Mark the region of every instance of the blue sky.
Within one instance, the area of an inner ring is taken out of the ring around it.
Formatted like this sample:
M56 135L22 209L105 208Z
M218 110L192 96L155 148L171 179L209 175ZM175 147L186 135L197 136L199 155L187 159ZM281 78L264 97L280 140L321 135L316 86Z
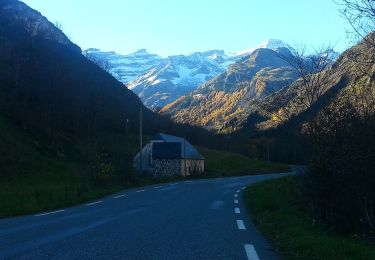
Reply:
M213 49L222 49L228 51L239 51L253 47L270 38L283 40L292 45L305 45L311 48L318 48L322 45L333 44L338 51L343 51L348 45L345 28L349 28L345 20L340 16L337 4L330 0L158 0L108 0L104 1L84 0L23 0L26 4L39 11L51 21L61 21L64 32L76 43L84 49L94 47L104 50L114 50L119 53L124 54L130 53L138 49L145 48L151 52L164 56L175 54L186 54L196 51L203 51Z

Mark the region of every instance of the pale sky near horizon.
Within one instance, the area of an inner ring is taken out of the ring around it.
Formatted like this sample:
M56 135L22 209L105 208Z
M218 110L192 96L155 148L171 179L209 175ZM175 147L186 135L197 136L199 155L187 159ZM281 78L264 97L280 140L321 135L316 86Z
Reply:
M347 22L339 14L339 6L331 0L191 0L108 0L104 1L84 0L22 0L29 6L39 11L52 22L61 22L63 30L71 39L83 49L92 47L104 50L112 50L122 54L127 54L143 48L163 56L191 53L195 51L204 51L214 49L220 49L231 52L241 51L258 45L268 39L281 39L292 45L305 45L310 48L318 48L323 45L335 45L336 51L344 51L349 45L346 35Z

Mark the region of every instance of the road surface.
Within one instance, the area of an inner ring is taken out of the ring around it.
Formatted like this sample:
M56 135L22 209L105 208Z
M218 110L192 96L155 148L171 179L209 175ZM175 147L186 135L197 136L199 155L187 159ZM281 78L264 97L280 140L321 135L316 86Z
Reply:
M102 199L78 206L50 212L45 212L34 215L0 220L0 259L216 259L278 259L270 247L257 231L251 222L242 199L242 191L247 185L264 180L283 176L287 174L271 174L265 175L189 181L148 186L121 192Z

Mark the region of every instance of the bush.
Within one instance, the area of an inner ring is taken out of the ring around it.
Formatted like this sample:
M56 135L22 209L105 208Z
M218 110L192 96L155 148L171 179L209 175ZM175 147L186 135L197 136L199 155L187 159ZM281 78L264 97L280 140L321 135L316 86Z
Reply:
M368 235L374 235L375 228L375 113L362 113L352 103L340 100L342 101L324 110L306 129L311 139L315 149L308 173L310 178L314 201L315 212L321 220L340 232Z

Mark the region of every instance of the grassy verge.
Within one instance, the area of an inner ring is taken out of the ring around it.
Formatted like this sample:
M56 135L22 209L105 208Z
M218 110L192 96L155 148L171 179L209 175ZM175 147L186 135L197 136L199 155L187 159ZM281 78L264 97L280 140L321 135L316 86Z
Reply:
M302 177L288 177L257 184L246 189L244 195L248 207L251 213L253 220L260 230L270 242L275 250L286 259L375 259L375 246L365 241L352 237L345 237L330 233L326 227L315 222L313 218L300 208L303 201L305 183Z
M102 186L93 185L88 176L81 173L88 168L68 158L64 155L57 155L51 152L51 147L39 137L34 135L29 131L12 123L5 118L0 116L0 218L27 214L69 206L94 199L119 190L124 189L127 185L119 185L117 181L113 180L110 185Z
M270 162L259 160L254 160L247 157L239 154L221 151L207 149L205 148L199 148L199 150L204 157L206 158L205 163L205 169L206 175L218 177L223 176L235 176L250 175L266 173L283 172L291 171L289 165Z
M73 157L78 154L72 144L66 144L67 148L64 152L57 153L46 140L40 137L0 116L0 218L51 210L77 204L96 199L127 188L158 183L183 180L178 177L173 178L155 179L143 176L137 176L136 184L126 182L121 174L127 174L127 178L133 176L130 169L126 170L119 164L116 168L121 169L120 174L107 175L103 185L94 184L90 173L93 167L85 162ZM261 161L251 160L241 155L206 149L199 149L206 158L206 173L203 178L212 177L255 174L267 172L284 171L289 169L287 165L274 164ZM110 151L124 151L124 144L128 145L126 154L117 153L119 162L132 159L137 150L138 141L136 137L131 137L127 140L123 140L124 136L120 134L113 139L118 141L103 140L103 144L111 144Z

